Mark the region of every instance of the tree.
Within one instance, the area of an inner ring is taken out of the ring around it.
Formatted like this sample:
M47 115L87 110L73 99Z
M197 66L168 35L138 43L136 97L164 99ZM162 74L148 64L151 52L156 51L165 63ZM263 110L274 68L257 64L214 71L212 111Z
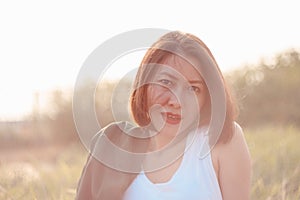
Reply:
M232 82L234 89L238 95L237 96L238 101L240 101L240 115L238 121L245 126L253 126L267 124L280 124L285 125L290 124L300 126L300 88L299 90L300 82L300 55L298 51L291 49L276 56L272 63L268 63L263 60L256 66L246 67L231 73L228 77Z

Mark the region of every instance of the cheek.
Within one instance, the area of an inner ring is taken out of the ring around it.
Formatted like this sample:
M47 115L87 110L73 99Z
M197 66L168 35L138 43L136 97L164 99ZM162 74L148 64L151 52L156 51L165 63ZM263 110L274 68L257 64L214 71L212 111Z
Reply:
M206 95L204 94L200 96L199 99L199 106L200 110L202 110L205 104L206 100Z
M198 97L198 104L200 111L203 110L207 100L207 97L209 97L208 94L208 92L206 88L203 88L201 93Z
M165 105L167 103L167 99L168 91L166 88L159 86L152 85L147 88L148 106L149 107L150 107L155 104Z

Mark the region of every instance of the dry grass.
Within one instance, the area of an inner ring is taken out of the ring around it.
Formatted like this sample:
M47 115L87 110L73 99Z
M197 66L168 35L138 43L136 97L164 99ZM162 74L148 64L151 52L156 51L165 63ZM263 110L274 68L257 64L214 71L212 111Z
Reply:
M49 199L62 200L74 199L77 183L87 156L86 150L79 144L62 147L47 147L41 146L33 148L28 147L20 150L15 149L7 151L1 150L0 157L0 199L10 199L14 200L21 199L41 199L45 200ZM252 199L268 199L289 200L300 199L300 134L299 130L292 127L278 128L271 127L254 130L245 130L245 134L253 160L253 174L251 194Z

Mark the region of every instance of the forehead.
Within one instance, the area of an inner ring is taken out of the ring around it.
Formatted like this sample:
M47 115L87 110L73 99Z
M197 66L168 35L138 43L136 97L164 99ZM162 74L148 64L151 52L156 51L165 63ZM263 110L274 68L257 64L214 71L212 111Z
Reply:
M161 67L158 72L159 73L165 73L163 72L172 73L173 75L177 75L176 74L183 77L184 78L189 81L203 81L203 79L200 73L199 68L198 70L196 66L194 66L190 63L184 59L178 56L173 55L169 56L160 63L168 67Z

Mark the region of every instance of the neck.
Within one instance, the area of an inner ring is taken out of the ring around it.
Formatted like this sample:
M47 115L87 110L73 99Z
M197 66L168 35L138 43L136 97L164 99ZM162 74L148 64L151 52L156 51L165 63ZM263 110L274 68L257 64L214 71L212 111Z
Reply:
M175 137L176 136L172 136L164 135L160 133L158 133L158 134L154 136L151 140L150 150L153 151L159 150L163 148L168 145L168 144L172 142L172 141Z

